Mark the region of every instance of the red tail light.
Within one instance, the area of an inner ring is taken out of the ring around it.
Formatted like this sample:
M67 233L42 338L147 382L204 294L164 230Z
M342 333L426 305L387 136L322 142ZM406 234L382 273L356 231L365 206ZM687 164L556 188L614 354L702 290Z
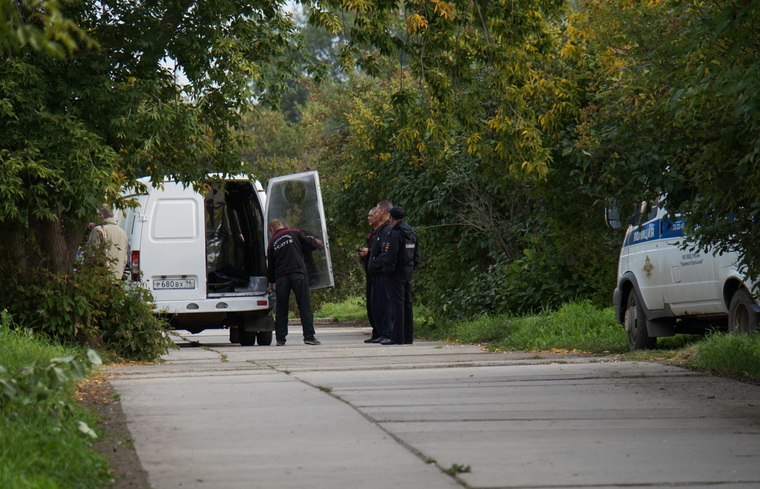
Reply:
M134 250L131 252L130 263L130 269L131 281L136 282L140 280L140 250Z

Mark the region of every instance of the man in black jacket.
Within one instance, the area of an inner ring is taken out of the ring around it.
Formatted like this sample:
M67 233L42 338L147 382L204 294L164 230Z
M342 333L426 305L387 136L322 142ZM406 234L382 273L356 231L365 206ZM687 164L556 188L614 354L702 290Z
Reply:
M394 206L388 200L377 203L375 218L376 216L377 227L375 231L375 235L369 250L368 273L372 279L371 294L371 306L374 319L374 324L378 334L376 338L370 340L371 343L380 343L391 338L392 326L390 314L390 302L386 279L383 273L382 255L387 247L391 228L388 211Z
M319 345L320 343L315 337L312 312L310 302L310 292L307 266L304 258L304 254L324 247L323 242L307 231L287 228L280 219L271 219L268 224L272 237L268 246L268 263L267 274L269 283L268 290L275 289L276 302L275 317L276 346L281 346L285 344L288 331L288 314L290 294L293 290L298 307L303 330L304 343L310 345Z
M367 316L372 329L372 333L370 338L364 340L364 343L370 343L374 340L380 337L379 332L375 324L374 315L372 309L372 275L369 271L369 267L370 249L374 240L377 229L380 224L377 218L377 208L374 207L368 211L368 222L372 229L366 239L366 247L361 247L356 250L364 269L366 277L366 284L365 295Z
M418 240L414 231L405 220L405 210L400 207L393 207L389 212L392 227L389 237L387 246L382 256L383 270L386 279L390 302L391 310L392 332L391 339L380 342L384 345L401 344L413 344L414 333L411 282L413 270L417 265L419 260Z

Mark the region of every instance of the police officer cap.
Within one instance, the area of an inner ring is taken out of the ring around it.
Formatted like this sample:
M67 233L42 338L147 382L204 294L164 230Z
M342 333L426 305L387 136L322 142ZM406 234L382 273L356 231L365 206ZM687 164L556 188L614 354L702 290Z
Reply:
M400 220L404 219L405 215L405 212L403 208L398 206L394 206L396 207L391 208L389 212L389 215L395 220Z

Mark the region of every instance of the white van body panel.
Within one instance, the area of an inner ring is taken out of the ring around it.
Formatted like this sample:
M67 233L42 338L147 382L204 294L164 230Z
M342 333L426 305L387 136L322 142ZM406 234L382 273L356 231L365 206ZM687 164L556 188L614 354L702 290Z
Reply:
M628 226L619 257L616 289L614 293L614 302L617 320L629 329L635 325L637 320L645 321L649 337L667 336L682 332L694 332L733 321L737 310L731 311L732 300L739 290L753 291L754 284L744 276L740 269L739 254L732 252L720 254L685 248L684 220L678 215L670 216L664 208L655 208L643 224L632 224ZM760 311L760 306L750 299L745 305L744 310L751 319ZM639 311L628 311L629 299L632 293L645 318L639 318ZM646 339L636 344L646 345Z
M206 242L204 230L203 197L191 187L184 188L181 184L166 182L162 191L152 192L139 217L143 234L139 249L149 251L141 253L140 264L143 275L142 279L144 286L152 291L159 310L172 313L186 312L189 303L196 303L207 299L206 285L206 266L205 259L198 259L206 256ZM204 309L210 309L208 303Z

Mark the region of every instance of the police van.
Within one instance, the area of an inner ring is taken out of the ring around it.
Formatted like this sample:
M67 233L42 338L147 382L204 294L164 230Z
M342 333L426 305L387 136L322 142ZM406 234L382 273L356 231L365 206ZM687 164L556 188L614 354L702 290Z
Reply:
M630 349L635 350L655 347L657 337L671 336L680 333L702 333L713 327L726 328L730 331L748 332L757 330L760 307L751 294L754 284L740 271L738 253L715 253L702 251L684 246L684 221L680 215L668 213L662 206L655 205L645 214L646 207L643 203L636 215L630 219L619 257L617 283L613 298L616 318L625 328ZM616 212L608 209L606 219L610 227L619 228L621 224Z
M154 188L147 178L141 180L144 191L124 193L138 205L123 211L119 223L129 239L128 280L150 290L154 298L155 312L166 316L173 328L198 333L206 329L229 328L230 342L245 345L270 345L272 341L274 299L268 296L266 252L269 237L267 223L269 218L279 218L291 227L307 229L324 242L324 249L313 253L310 262L310 284L313 289L333 286L333 277L318 172L312 171L270 179L266 193L258 181L246 175L231 176L210 175L206 183L198 189L169 180Z

